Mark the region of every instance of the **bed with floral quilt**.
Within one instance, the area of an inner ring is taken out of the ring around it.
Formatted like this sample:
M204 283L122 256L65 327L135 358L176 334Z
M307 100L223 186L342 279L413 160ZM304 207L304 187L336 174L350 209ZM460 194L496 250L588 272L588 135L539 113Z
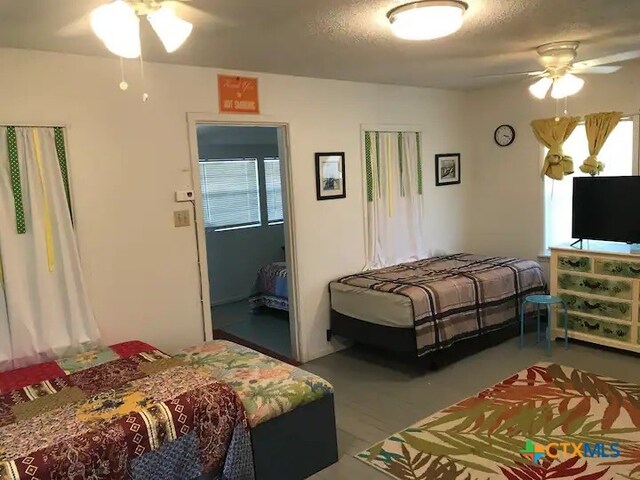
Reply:
M173 358L143 342L129 342L102 349L97 349L72 357L0 374L0 480L97 479L167 479L186 480L200 478L253 479L255 475L248 420L242 402L233 387L211 375L208 370L179 358Z
M269 264L262 266L258 272L249 301L251 308L256 309L263 307L284 311L289 311L287 267L286 262L274 262Z
M176 358L208 371L212 376L232 386L244 405L250 427L256 478L260 480L297 480L306 478L337 461L337 446L333 386L321 377L248 348L225 340L216 340L185 349L176 354Z

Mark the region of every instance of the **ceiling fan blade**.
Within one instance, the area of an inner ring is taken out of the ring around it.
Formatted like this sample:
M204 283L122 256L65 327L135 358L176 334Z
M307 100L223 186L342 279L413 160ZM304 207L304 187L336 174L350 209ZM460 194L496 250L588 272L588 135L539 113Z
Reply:
M84 15L59 29L56 33L60 36L65 37L72 37L81 36L91 32L90 20L89 15Z
M203 25L207 23L220 24L224 23L223 21L212 14L200 9L185 3L184 2L188 0L166 0L161 3L168 6L173 9L176 14L182 19L197 25Z
M498 74L476 75L475 78L501 78L519 76L537 76L541 75L545 73L545 71L530 71L528 72L517 72Z
M591 67L627 61L640 58L640 50L635 50L612 55L611 55L585 61L574 63L573 68L579 69L587 67Z
M592 67L572 68L570 73L579 74L609 74L614 73L618 71L623 67L619 66L594 66Z

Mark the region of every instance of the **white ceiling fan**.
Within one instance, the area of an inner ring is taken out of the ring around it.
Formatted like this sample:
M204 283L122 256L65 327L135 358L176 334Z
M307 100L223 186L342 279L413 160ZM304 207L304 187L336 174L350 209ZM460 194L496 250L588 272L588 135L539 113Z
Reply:
M117 55L126 58L138 58L141 54L140 31L140 17L146 17L168 53L174 52L187 40L193 29L193 24L183 19L176 14L176 4L181 5L176 1L140 0L113 0L94 9L90 14L91 26L94 32L102 41L108 50Z
M539 99L544 99L551 89L551 96L556 99L566 98L579 92L584 84L584 80L575 74L609 74L614 73L621 69L621 66L612 64L640 58L640 50L630 51L603 57L574 63L580 43L576 41L563 41L545 44L536 49L539 56L538 60L544 69L539 71L511 73L500 75L490 75L495 77L525 75L541 78L531 85L529 89L532 95Z

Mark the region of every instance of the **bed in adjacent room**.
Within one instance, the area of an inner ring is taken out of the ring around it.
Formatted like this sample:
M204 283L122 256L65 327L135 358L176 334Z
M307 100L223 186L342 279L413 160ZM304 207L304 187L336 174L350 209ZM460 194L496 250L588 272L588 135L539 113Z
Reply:
M285 262L273 262L261 267L258 273L249 301L251 308L256 309L264 307L284 311L289 311L287 266Z
M546 283L540 265L533 261L514 258L494 257L461 253L452 255L435 257L347 276L330 283L331 307L331 333L363 343L418 357L426 357L430 354L468 345L503 337L505 331L517 323L521 303L525 295L546 292Z

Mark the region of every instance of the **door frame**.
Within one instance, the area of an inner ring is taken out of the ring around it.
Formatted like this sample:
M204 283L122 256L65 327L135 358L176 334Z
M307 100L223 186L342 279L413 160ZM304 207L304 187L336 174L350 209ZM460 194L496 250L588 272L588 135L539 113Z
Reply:
M300 315L298 298L299 286L299 280L297 268L297 253L295 231L295 221L293 191L293 179L292 175L289 137L290 133L289 123L282 121L262 121L222 119L220 115L212 113L187 113L187 117L190 153L190 167L194 196L194 214L200 278L202 314L203 318L203 334L205 342L213 339L213 321L211 311L210 284L208 270L206 238L199 169L198 141L197 136L197 125L205 124L219 126L256 127L273 127L278 128L279 151L281 163L281 172L283 183L283 198L285 234L285 254L288 272L289 315L291 349L294 359L299 361L303 358L299 324Z

